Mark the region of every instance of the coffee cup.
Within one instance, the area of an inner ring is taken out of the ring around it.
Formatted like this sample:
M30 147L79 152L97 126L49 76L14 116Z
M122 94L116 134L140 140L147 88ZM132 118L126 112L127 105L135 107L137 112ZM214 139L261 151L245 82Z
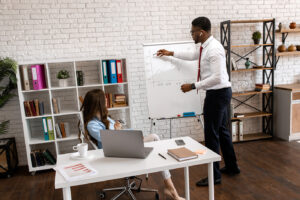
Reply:
M80 158L81 157L85 157L87 156L88 144L86 143L80 143L75 146L73 146L73 150L76 151L80 152L79 153Z

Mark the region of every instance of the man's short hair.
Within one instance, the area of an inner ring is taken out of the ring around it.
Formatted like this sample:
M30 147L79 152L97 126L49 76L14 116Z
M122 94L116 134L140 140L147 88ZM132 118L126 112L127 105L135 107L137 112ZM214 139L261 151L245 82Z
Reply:
M197 17L199 18L195 18L192 22L192 25L198 27L207 32L210 32L211 30L211 23L209 19L205 17Z

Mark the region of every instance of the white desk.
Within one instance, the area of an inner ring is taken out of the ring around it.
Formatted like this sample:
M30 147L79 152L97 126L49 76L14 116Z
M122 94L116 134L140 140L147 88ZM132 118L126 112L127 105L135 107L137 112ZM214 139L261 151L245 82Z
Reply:
M116 179L132 176L162 171L162 170L166 170L180 168L184 168L185 182L185 191L186 199L190 200L189 187L189 166L204 164L208 164L209 194L209 200L214 200L213 168L213 162L220 161L221 159L220 155L213 152L190 137L183 137L181 138L176 138L146 143L145 146L154 148L150 155L145 159L117 158L112 158L104 157L103 150L97 150L89 151L88 154L93 154L94 158L86 161L71 160L69 154L58 155L57 162L57 166L67 165L81 162L82 163L89 163L92 167L98 171L98 172L95 176L82 179L77 181L67 182L59 172L56 173L55 182L55 189L63 188L63 196L64 200L71 200L71 191L70 187L80 185ZM196 159L179 162L167 154L167 149L174 148L178 148L174 140L177 139L183 139L186 143L185 147L193 151L201 149L207 149L207 152L203 155L201 155ZM159 156L158 153L161 153L166 156L166 160Z

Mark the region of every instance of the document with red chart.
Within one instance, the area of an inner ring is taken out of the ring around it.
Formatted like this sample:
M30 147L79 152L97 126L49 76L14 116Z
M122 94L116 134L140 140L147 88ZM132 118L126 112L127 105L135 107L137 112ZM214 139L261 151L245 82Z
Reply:
M90 166L91 165L80 163L76 163L76 164L61 166L56 168L63 176L67 181L73 181L87 177L95 175L98 172Z

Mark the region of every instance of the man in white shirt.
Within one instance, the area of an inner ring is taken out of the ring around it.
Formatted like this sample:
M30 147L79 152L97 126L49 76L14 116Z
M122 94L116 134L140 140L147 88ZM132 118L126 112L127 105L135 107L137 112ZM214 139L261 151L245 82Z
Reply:
M191 35L196 44L201 43L201 46L196 45L196 50L193 52L173 52L162 49L157 52L157 56L173 56L180 59L187 60L199 60L198 65L197 82L189 84L182 84L181 89L184 93L196 89L201 89L206 90L206 94L203 111L204 111L204 125L205 145L216 153L220 154L220 146L224 157L225 167L220 170L219 167L219 162L214 162L214 184L221 184L221 172L226 174L233 175L240 173L237 163L235 154L229 130L228 129L228 108L230 104L232 93L228 74L226 68L226 58L224 48L211 34L211 24L209 19L205 17L198 17L192 21ZM197 186L208 186L208 179L204 178L196 183Z

